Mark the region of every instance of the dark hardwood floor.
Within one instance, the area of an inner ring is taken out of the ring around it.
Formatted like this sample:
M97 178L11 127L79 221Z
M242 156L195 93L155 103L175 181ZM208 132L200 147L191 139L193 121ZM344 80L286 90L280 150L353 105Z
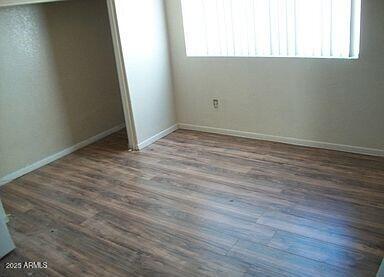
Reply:
M10 229L18 249L1 261L1 276L20 276L21 272L37 276L375 276L384 255L384 158L374 157L196 132L179 130L140 152L126 152L126 135L120 132L21 178L1 189L1 197L7 212L11 214ZM15 271L3 269L4 263L12 261L48 261L48 269Z

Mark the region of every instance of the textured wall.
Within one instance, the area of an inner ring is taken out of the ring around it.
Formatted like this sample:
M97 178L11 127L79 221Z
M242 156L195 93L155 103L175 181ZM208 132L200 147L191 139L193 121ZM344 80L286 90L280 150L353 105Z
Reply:
M73 1L0 8L0 177L4 176L124 122L123 116L108 21L106 3L102 0Z
M119 27L123 53L131 99L133 116L135 124L138 141L140 145L148 139L162 131L176 124L171 69L169 57L168 39L167 34L163 2L158 0L116 0L117 19Z

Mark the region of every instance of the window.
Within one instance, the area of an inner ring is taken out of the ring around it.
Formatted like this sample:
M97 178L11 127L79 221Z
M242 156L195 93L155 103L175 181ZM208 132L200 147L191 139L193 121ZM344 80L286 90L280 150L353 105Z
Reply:
M304 57L327 58L358 58L360 39L360 18L361 0L182 0L182 4L186 49L187 56L226 56L253 57L257 56L268 57Z

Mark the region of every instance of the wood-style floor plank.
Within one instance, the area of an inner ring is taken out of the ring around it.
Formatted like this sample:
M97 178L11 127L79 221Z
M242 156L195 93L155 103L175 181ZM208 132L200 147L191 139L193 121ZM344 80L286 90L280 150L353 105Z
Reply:
M126 151L126 133L120 132L14 181L1 189L1 199L11 219L9 227L18 248L0 262L0 276L111 276L375 276L384 255L384 158L375 157L197 132L178 130L140 152ZM22 261L48 261L48 269L4 270L4 263Z

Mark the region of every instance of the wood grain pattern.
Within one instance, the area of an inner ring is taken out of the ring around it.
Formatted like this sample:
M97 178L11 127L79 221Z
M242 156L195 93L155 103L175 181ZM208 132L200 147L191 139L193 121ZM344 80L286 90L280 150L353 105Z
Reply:
M1 261L1 276L17 276L30 273L39 276L375 276L384 255L384 158L374 157L196 132L179 130L140 152L126 152L126 135L120 132L21 178L1 189L1 196L5 207L11 215L10 229L18 249ZM48 261L48 269L13 271L3 269L3 264L12 261Z

